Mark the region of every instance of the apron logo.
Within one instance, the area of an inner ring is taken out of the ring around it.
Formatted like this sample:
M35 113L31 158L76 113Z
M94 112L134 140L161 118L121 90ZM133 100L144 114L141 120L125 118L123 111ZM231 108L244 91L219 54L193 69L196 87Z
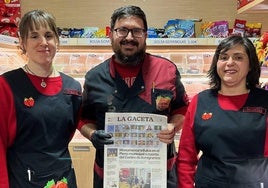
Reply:
M212 118L212 113L211 112L207 113L206 112L202 114L202 119L204 120L208 120Z
M167 96L158 96L156 99L156 106L157 110L162 111L163 111L169 108L170 102L171 102L171 98Z
M24 98L24 105L28 107L33 107L35 102L33 98L31 97L27 98Z

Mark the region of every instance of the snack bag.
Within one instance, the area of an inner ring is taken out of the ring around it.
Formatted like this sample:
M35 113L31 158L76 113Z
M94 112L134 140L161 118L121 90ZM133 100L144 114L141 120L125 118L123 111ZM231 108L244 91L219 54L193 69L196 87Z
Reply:
M148 27L147 34L148 38L157 38L157 36L156 29L152 27L150 27L149 29Z
M0 0L0 22L3 23L15 24L17 26L19 21L20 21L21 12L20 7L20 1L18 0L11 0L13 1L7 0Z
M165 32L164 36L165 35L169 38L190 38L195 36L195 30L194 26L195 26L194 22L191 20L173 19L175 20L168 20L167 24L164 26Z
M18 0L11 0L13 1L7 0L0 0L0 34L15 37L17 37L17 32L18 28L17 27L20 20L21 11L20 10L20 1Z
M99 30L95 32L93 36L93 38L106 38L106 29L104 28L99 28L101 29L97 29Z
M238 35L243 36L245 35L246 25L246 20L235 19L233 30L232 36L233 35Z
M246 23L245 32L245 36L248 37L260 37L261 35L261 30L262 24L260 23Z
M72 28L74 29L70 29L70 33L68 34L70 34L70 38L80 38L82 35L84 31L84 29L82 28Z
M95 33L98 32L99 28L97 27L86 27L85 26L84 31L81 37L82 38L94 38Z
M223 38L227 37L229 33L229 29L228 22L226 21L217 21L213 22L206 22L201 24L201 33L202 37L209 38Z

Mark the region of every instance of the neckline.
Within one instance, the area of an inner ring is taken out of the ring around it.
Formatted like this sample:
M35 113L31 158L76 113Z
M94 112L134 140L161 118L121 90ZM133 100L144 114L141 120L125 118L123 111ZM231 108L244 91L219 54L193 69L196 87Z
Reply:
M41 79L41 81L40 85L42 88L46 88L47 86L47 81L46 81L49 76L51 76L54 71L54 69L52 66L51 72L45 77L39 76L35 73L29 68L29 67L27 63L24 67L24 70L29 74L35 76L40 79Z
M40 78L45 79L46 79L53 74L54 70L53 66L52 68L48 75L46 76L40 76L38 75L29 68L28 64L27 64L25 65L24 66L24 70L28 73Z

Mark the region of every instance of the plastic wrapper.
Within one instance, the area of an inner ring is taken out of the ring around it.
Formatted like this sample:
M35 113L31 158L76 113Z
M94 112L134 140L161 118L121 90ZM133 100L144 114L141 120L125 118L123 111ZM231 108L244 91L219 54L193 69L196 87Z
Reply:
M195 25L193 21L191 20L173 19L175 20L168 20L167 24L164 27L165 31L165 35L169 38L190 38L195 37Z

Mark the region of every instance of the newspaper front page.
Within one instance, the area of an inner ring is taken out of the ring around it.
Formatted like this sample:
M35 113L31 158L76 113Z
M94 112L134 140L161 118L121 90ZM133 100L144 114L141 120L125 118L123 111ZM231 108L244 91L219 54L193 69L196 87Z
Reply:
M115 113L107 112L105 119L105 131L113 135L114 145L105 145L104 152L104 188L166 188L167 158L167 144L160 142L156 135L159 131L167 127L167 117L160 115L144 113Z

